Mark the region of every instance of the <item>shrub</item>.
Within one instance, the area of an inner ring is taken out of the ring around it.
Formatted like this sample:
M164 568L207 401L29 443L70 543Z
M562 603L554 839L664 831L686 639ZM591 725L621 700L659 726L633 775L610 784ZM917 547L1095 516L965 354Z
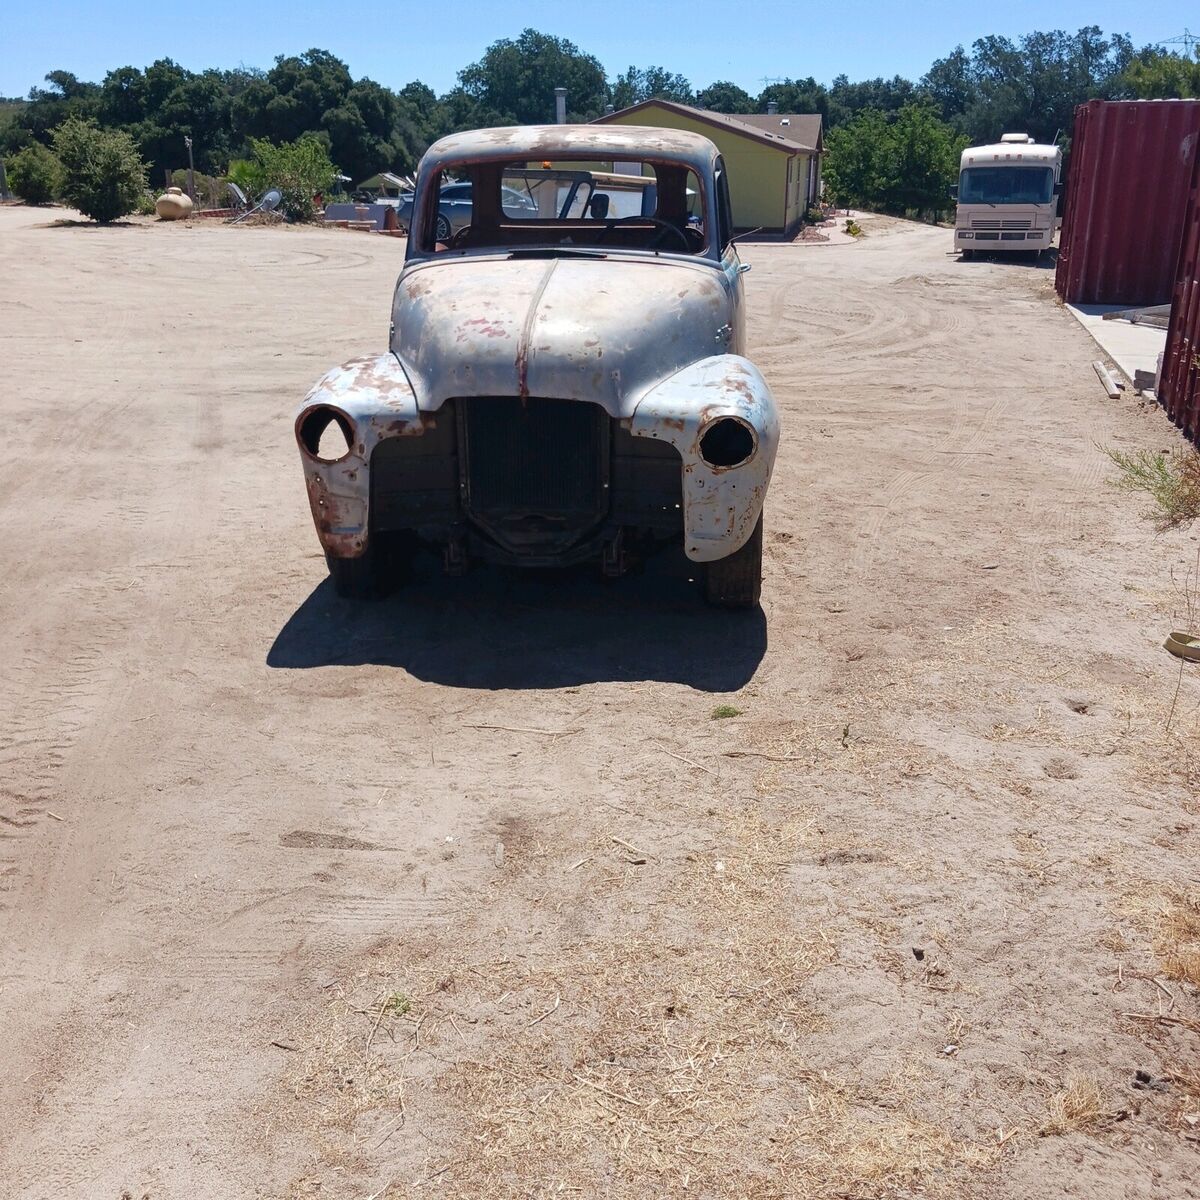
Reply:
M53 132L54 145L62 166L61 198L85 215L101 223L108 223L136 211L147 186L146 168L131 137L123 131L101 129L90 122L72 116Z
M225 204L226 194L226 178L219 176L210 176L198 171L193 171L194 198L197 208L208 209L221 207ZM187 192L187 170L178 169L172 172L171 184Z
M1193 449L1179 449L1166 453L1143 449L1129 454L1113 448L1104 449L1122 474L1114 481L1121 489L1149 494L1158 508L1160 526L1171 527L1191 522L1200 516L1200 453Z
M33 143L10 158L7 163L7 175L13 192L28 205L42 205L50 203L58 193L61 171L59 161L49 149L37 143Z
M257 162L245 159L237 159L230 162L227 177L228 181L235 184L251 199L258 197L266 188L262 166Z
M253 155L262 172L262 178L266 187L278 188L283 195L279 210L292 221L307 221L315 218L314 194L331 190L337 174L324 143L314 137L306 135L293 142L276 145L265 139L250 139Z

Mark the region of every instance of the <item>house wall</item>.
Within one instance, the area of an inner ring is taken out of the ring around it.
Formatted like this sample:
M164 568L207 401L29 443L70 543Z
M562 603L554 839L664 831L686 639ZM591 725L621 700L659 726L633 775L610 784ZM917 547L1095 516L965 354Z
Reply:
M820 201L821 187L821 173L822 159L818 156L812 156L809 162L809 208L815 205Z
M787 186L787 202L785 222L785 230L790 232L800 224L809 205L809 193L813 156L805 154L794 154L789 159L789 182Z
M689 130L707 137L717 146L725 161L729 174L729 188L735 226L739 229L763 228L773 230L792 229L803 214L805 205L792 203L792 187L797 186L802 197L804 189L803 180L807 178L807 155L791 155L728 131L668 110L652 106L627 116L617 114L609 123ZM796 159L802 166L792 168L796 174L792 184L788 182L788 162Z

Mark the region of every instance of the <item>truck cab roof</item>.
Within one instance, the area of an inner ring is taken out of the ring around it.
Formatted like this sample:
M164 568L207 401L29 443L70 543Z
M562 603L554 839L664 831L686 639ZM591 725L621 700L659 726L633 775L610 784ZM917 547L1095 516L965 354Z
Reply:
M1040 144L1028 141L1003 140L999 143L970 147L961 152L960 169L976 166L990 165L1057 166L1062 160L1062 149L1056 145ZM1014 138L1019 135L1003 135L1007 138Z

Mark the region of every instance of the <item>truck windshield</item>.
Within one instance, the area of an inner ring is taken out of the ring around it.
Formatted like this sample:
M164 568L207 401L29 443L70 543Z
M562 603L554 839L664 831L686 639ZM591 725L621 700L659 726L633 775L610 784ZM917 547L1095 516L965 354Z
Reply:
M512 249L524 253L531 247L585 248L609 252L625 249L674 254L704 254L709 241L704 192L696 172L684 164L664 161L628 162L562 162L542 161L509 163L489 161L448 165L443 171L465 181L451 186L467 193L465 199L446 203L447 189L429 180L427 194L438 201L427 206L427 227L413 230L414 240L424 252Z
M961 172L958 197L959 203L1014 204L1047 204L1053 196L1053 171L1050 167L997 165L966 168Z

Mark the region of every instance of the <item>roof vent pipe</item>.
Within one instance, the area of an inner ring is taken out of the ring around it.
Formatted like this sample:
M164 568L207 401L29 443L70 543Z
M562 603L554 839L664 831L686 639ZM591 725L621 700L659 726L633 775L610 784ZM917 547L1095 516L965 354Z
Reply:
M767 106L767 115L776 115L778 112L778 103L775 101L768 101Z
M554 89L555 99L555 115L556 123L561 124L566 124L566 105L567 89L564 87L557 87Z

